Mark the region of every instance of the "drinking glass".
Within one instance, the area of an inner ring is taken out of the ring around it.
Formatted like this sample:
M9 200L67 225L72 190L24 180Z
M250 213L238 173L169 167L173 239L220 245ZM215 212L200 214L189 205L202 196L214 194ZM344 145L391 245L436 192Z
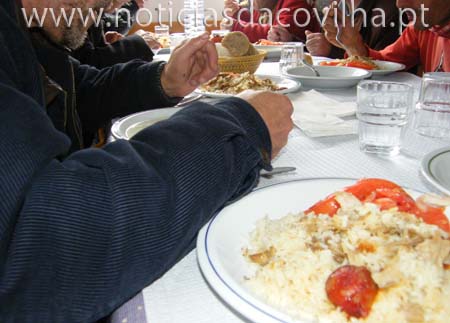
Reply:
M440 138L445 138L450 139L450 73L426 73L423 77L419 102L417 103L414 115L414 128L416 132L427 137Z
M159 38L160 37L168 37L169 35L169 26L167 25L158 25L154 27L155 37Z
M304 64L302 63L304 56L304 43L287 43L281 47L281 52L279 64L279 70L281 75L284 75L288 69L295 67L301 66Z
M161 44L163 48L165 48L169 47L170 38L169 37L169 26L167 25L158 25L154 27L154 32L156 40Z
M395 155L399 153L403 136L412 110L414 90L410 85L402 83L373 81L362 81L357 88L357 117L359 121L359 141L361 150L368 153L374 153L382 155Z

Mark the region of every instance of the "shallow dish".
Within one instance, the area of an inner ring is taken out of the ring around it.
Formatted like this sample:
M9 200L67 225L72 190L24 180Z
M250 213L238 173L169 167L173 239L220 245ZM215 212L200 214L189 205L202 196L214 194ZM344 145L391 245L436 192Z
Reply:
M344 67L315 66L315 69L322 75L319 77L314 76L313 72L308 67L302 66L288 69L286 72L285 76L300 81L303 87L313 89L336 89L352 87L357 85L360 81L370 77L372 73L366 70L356 68Z
M401 71L405 69L406 66L403 64L392 62L386 61L374 60L374 62L378 65L380 69L378 70L371 70L373 76L383 76L391 74L395 72Z
M421 171L426 180L434 187L446 195L450 196L450 147L446 147L433 151L425 156L422 160L421 165Z
M280 87L284 87L285 89L275 92L281 94L286 94L298 91L302 85L298 81L290 79L279 77L267 75L262 75L256 74L257 78L265 79L267 78L272 80L274 83ZM212 92L208 92L198 89L194 92L208 97L215 98L225 98L235 96L235 94L216 93Z
M128 140L140 131L160 121L167 119L180 110L182 108L165 108L163 109L158 109L140 112L135 114L130 115L119 120L115 122L111 128L111 133L115 139L123 139Z
M272 58L270 59L280 58L281 54L282 45L254 45L255 48L259 50L263 50L263 51L267 52L266 58Z

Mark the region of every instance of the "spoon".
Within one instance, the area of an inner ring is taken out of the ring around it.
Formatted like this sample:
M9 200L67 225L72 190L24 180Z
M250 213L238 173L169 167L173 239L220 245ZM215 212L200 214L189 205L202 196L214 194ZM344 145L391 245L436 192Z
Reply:
M320 75L318 71L314 68L314 66L309 63L304 59L303 58L302 62L304 65L314 72L314 73L316 77L320 77Z

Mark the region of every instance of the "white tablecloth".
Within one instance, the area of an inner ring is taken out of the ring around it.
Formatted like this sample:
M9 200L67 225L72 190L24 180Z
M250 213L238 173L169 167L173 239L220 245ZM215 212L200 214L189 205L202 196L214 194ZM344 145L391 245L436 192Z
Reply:
M343 177L347 178L380 177L392 180L403 186L423 191L431 190L419 174L420 160L425 153L450 143L428 139L417 135L410 131L401 154L395 157L385 158L363 153L359 150L357 136L341 136L312 139L307 137L297 128L291 134L287 145L273 163L274 166L295 166L297 171L290 174L276 176L269 180L262 178L259 187L274 183L303 178ZM206 282L202 276L196 260L195 249L160 279L147 288L143 290L145 309L148 323L194 323L246 322L246 320L223 303ZM417 93L420 85L420 78L408 73L398 73L380 79L405 82L414 85ZM339 101L355 100L356 91L355 88L335 91L326 91L322 93ZM264 63L258 71L263 74L278 75L278 65L274 63ZM121 322L131 322L126 320Z

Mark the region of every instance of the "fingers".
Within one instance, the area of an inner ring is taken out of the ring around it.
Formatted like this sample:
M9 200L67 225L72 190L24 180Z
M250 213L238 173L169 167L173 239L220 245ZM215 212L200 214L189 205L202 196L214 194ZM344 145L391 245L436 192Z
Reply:
M207 32L197 37L190 39L179 47L177 50L177 52L182 60L183 59L187 60L192 56L199 50L203 48L209 40L209 36Z

